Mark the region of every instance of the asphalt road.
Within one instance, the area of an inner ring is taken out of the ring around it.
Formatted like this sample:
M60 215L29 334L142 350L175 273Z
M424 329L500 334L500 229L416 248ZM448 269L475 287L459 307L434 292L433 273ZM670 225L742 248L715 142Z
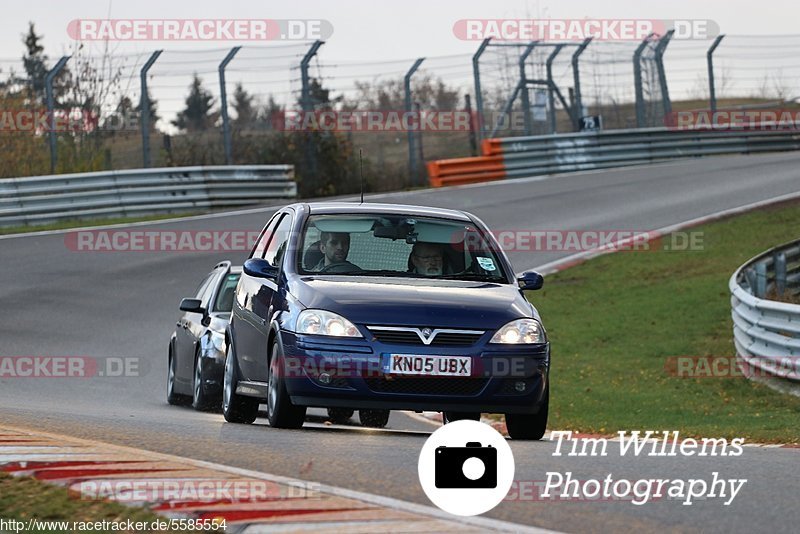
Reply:
M220 416L165 405L166 347L177 316L179 298L190 295L202 277L218 259L242 262L246 253L156 252L75 252L66 246L65 235L59 234L0 238L0 356L81 355L97 358L140 358L140 376L124 378L0 378L0 422L153 450L314 481L429 504L417 482L416 463L422 443L434 427L395 412L386 431L310 424L300 431L270 429L262 418L253 426L227 425ZM758 201L800 191L800 154L697 159L660 165L496 183L450 190L428 190L379 196L380 201L466 209L476 214L495 230L650 230ZM627 457L573 458L552 456L555 445L549 442L512 442L519 481L542 481L547 471L571 471L576 479L603 478L611 472L615 478L710 478L715 470L724 478L749 479L743 490L730 507L713 498L688 507L668 498L639 507L628 502L539 502L524 500L503 503L487 516L570 532L630 528L720 532L788 530L800 523L800 510L795 503L800 449L746 448L739 458L631 458ZM147 225L158 230L260 230L273 208L253 212ZM573 252L510 252L516 271L537 266Z

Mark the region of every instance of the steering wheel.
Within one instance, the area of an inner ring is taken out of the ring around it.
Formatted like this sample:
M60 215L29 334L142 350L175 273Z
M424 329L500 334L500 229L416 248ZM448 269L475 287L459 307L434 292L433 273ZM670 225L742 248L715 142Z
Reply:
M334 263L323 266L318 272L321 273L326 273L328 272L333 273L340 272L338 273L349 272L355 270L363 270L348 261L339 263Z

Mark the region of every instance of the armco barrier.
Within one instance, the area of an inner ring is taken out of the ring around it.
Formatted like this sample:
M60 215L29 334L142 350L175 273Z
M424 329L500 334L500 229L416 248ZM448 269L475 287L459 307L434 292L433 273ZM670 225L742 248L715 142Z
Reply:
M427 164L430 183L432 187L440 187L444 185L476 183L506 178L502 156L484 156L434 161Z
M681 158L728 154L747 154L800 149L800 132L793 130L680 130L665 128L620 130L537 136L490 139L482 141L482 157L433 161L428 164L431 186L436 187L481 181L481 174L489 179L513 178L652 163ZM481 169L489 164L493 167L490 173Z
M750 260L735 272L729 282L731 297L734 341L738 357L753 371L750 375L766 378L766 384L800 396L800 304L776 301L783 296L785 300L797 301L800 290L800 240L771 249Z
M120 217L182 212L215 208L251 205L273 198L294 198L297 194L293 165L253 165L246 166L174 167L0 179L0 226L12 226L45 223L68 219L84 219L96 217Z

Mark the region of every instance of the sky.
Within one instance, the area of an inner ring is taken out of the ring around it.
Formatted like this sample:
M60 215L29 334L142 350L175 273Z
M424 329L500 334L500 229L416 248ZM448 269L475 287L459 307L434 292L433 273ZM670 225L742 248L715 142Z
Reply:
M454 35L453 26L458 19L587 19L706 19L714 21L727 35L795 35L792 46L800 45L800 29L795 28L800 16L800 4L795 0L763 0L759 2L740 0L663 0L657 3L638 0L405 0L393 2L378 0L270 0L252 1L230 0L129 0L17 1L1 0L8 4L0 21L0 77L11 68L19 69L23 48L21 40L29 21L35 22L51 64L77 44L68 33L68 24L75 19L325 19L334 29L317 58L318 76L330 75L329 86L339 91L352 90L357 78L375 79L382 72L401 78L415 57L429 58L422 67L451 76L447 81L465 86L471 82L470 55L474 53L479 42L461 40ZM137 99L138 78L135 74L152 50L160 48L168 50L154 67L152 92L160 102L160 110L169 116L181 109L193 71L201 75L215 96L219 95L216 68L229 47L239 44L264 46L261 42L119 42L108 44L114 55L140 54L132 61L125 91ZM240 80L263 103L270 94L283 95L284 102L294 102L298 90L297 70L284 65L266 63L265 58L278 52L243 50L230 66L229 86ZM677 65L676 85L682 83L686 92L696 85L694 69L703 72L706 42L695 42L690 54L696 64ZM785 53L780 60L798 63L782 75L793 85L794 76L800 75L798 55ZM756 67L746 67L740 84L759 84L762 74L754 72ZM91 43L87 47L90 54L101 54L103 43ZM351 64L360 62L377 62L360 71ZM693 46L692 42L672 45L678 58L680 46ZM302 53L306 46L297 43L293 53ZM568 62L559 72L568 77ZM747 53L741 46L731 53Z
M69 48L70 40L66 30L69 21L79 18L214 18L326 19L332 23L335 32L326 44L326 54L330 59L377 60L455 54L474 51L476 43L460 41L453 35L452 28L454 21L461 18L601 18L711 19L717 22L725 34L800 34L796 26L800 15L800 4L795 0L664 0L657 2L641 0L403 0L395 2L380 0L263 0L259 1L215 0L86 0L58 1L28 0L23 2L4 0L8 4L0 21L0 57L7 58L22 55L20 40L29 20L35 22L39 32L44 34L44 44L53 56ZM152 48L150 44L124 43L118 49L123 50ZM160 43L174 48L179 43ZM194 47L215 45L190 44Z

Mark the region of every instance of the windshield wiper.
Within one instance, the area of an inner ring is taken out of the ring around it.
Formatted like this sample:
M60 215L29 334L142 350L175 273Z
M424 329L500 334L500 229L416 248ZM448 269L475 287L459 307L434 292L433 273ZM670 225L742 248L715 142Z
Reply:
M496 282L503 283L507 280L500 276L495 275L472 273L457 273L459 274L446 275L442 275L435 278L454 280L477 281Z
M411 272L406 272L394 270L390 270L369 270L363 271L363 274L367 276L376 276L399 277L424 278L424 276Z
M426 278L426 277L415 273L392 270L372 270L361 269L357 270L343 271L321 272L308 273L310 274L333 275L348 275L371 276L396 277Z

